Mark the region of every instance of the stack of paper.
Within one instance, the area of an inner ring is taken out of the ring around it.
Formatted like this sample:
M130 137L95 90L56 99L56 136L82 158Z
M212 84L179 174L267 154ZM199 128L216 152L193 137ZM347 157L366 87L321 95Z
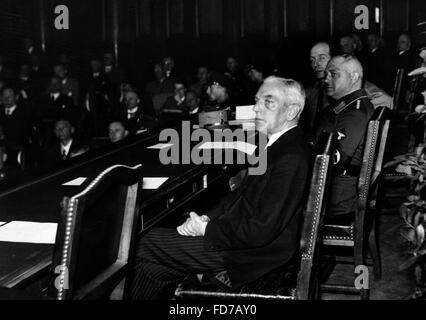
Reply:
M146 190L155 190L157 189L169 179L166 177L144 177L143 180L143 189Z
M256 118L256 114L253 110L253 105L249 106L237 106L236 109L236 120L252 120Z
M24 243L47 244L54 244L55 242L57 227L57 223L40 223L20 221L14 221L0 226L0 241L5 242Z

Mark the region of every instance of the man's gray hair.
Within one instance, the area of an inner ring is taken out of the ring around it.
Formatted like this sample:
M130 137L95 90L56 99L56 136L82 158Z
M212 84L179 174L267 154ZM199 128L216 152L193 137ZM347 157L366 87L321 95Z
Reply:
M299 82L295 80L278 77L274 76L270 76L264 80L264 83L274 84L278 86L282 90L286 105L298 105L302 111L304 107L305 103L306 95L303 85Z
M343 63L350 73L351 72L357 72L359 75L361 80L363 79L364 75L364 73L362 65L358 59L354 56L349 54L345 54L341 55L337 55L332 59L339 58L343 59Z

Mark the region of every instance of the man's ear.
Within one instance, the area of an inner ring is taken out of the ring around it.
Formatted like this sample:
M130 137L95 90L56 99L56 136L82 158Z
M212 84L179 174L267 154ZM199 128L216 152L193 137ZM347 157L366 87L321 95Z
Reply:
M300 107L298 105L294 104L288 106L287 119L287 120L291 121L298 117L300 113Z
M360 76L358 72L353 72L349 75L351 76L352 83L355 83L359 81L360 77Z
M125 138L129 135L129 131L127 130L125 130L124 136Z
M71 134L73 135L75 131L75 128L73 127L71 127Z

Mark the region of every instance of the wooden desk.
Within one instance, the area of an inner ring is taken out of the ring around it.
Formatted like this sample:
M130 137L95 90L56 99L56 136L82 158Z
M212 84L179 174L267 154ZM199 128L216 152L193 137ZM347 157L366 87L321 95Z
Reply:
M63 197L73 195L81 191L103 170L113 165L120 164L131 166L142 164L144 177L169 177L168 181L157 190L144 190L142 198L141 212L143 217L142 231L150 228L170 214L202 193L207 187L223 178L227 179L227 171L223 165L175 165L165 166L160 163L157 151L146 148L158 143L158 135L153 136L137 138L112 150L106 154L95 157L66 169L0 194L0 221L10 221L14 220L38 222L58 222L60 211L60 203ZM48 276L53 252L53 245L48 245L0 242L0 286L11 288L26 288L31 286L41 278ZM84 184L77 187L67 187L61 185L78 177L88 177Z

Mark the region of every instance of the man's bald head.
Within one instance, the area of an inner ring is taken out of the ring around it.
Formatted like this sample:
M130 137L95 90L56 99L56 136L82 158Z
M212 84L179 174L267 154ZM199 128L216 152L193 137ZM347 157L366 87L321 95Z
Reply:
M331 59L326 69L326 77L325 81L327 86L327 94L334 99L339 99L353 92L362 88L363 72L363 68L359 61L355 57L343 55L344 56L337 56Z
M322 42L315 44L312 48L310 54L310 58L311 66L314 72L317 79L323 79L325 76L325 70L327 65L331 58L331 52L329 44L324 42Z

